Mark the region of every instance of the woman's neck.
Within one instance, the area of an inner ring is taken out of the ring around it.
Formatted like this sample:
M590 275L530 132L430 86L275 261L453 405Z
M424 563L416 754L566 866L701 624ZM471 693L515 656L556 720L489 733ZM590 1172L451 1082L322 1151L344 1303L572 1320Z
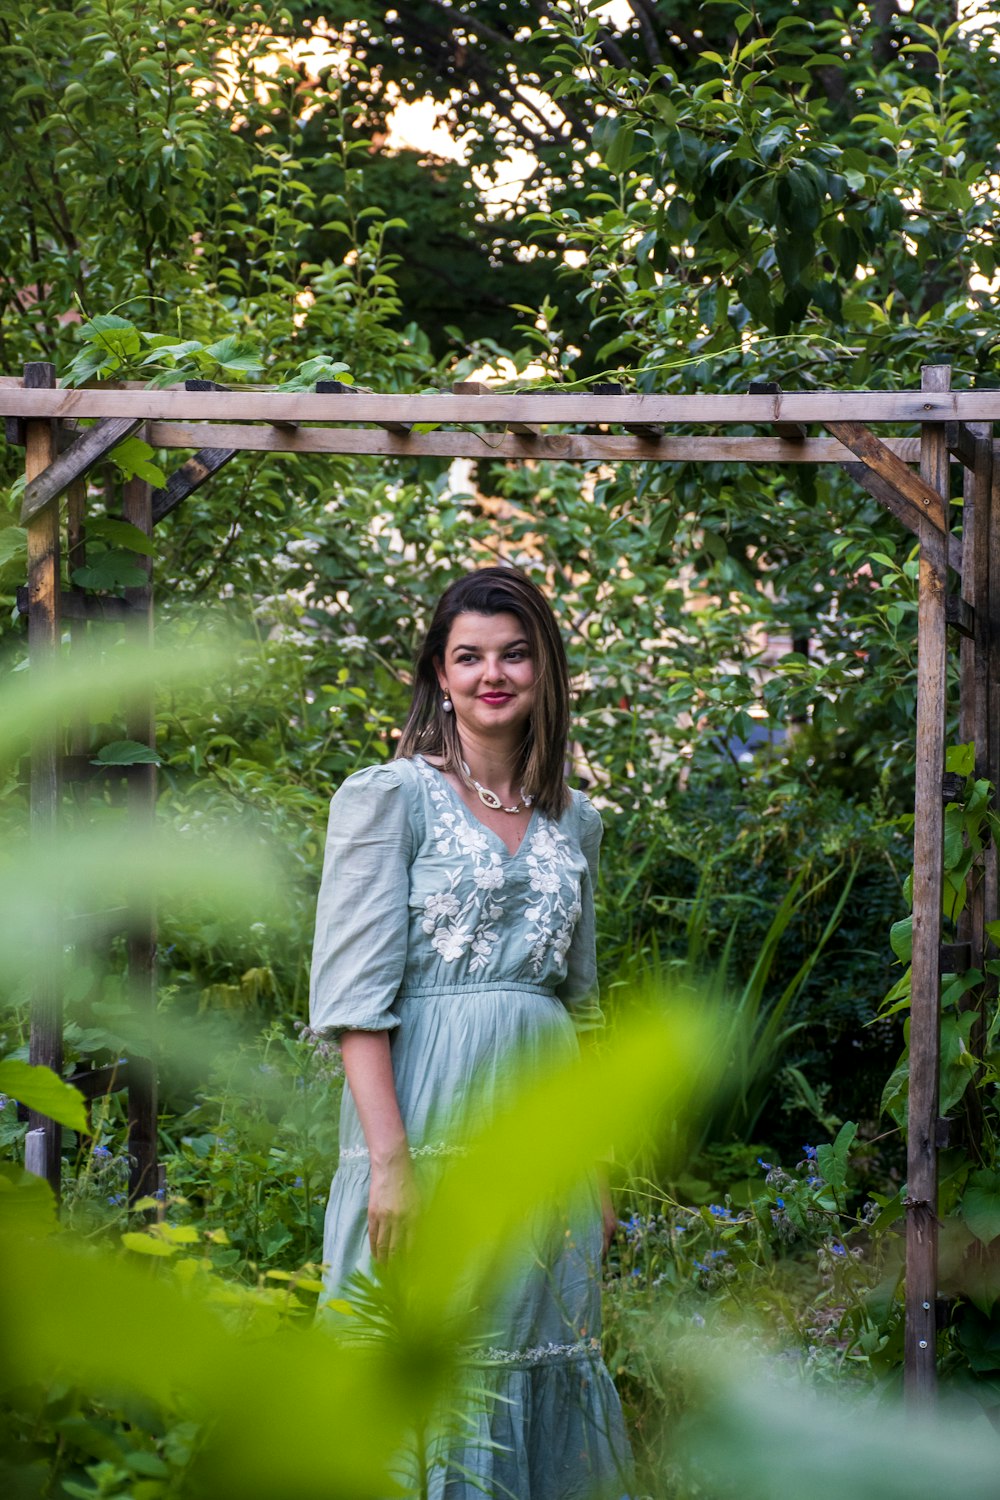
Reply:
M520 783L518 767L522 742L520 736L502 737L476 735L473 731L460 734L463 757L473 777L506 800L505 793L519 795Z

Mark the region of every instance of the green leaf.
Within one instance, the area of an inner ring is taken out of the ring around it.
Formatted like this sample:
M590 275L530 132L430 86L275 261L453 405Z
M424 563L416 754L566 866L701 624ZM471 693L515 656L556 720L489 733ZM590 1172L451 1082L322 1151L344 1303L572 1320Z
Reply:
M897 958L904 963L910 963L912 956L912 945L913 917L911 915L893 924L890 930L890 944Z
M56 1198L49 1183L13 1163L3 1162L0 1166L0 1222L8 1232L13 1232L17 1237L53 1233L58 1227Z
M206 347L203 353L223 369L251 372L260 372L264 367L257 352L250 344L233 336L228 336Z
M8 1094L27 1107L75 1131L86 1133L89 1129L83 1096L75 1087L66 1083L48 1067L32 1065L17 1059L0 1060L0 1091Z
M141 587L148 582L147 574L128 555L110 550L92 554L87 565L74 569L70 580L79 587L102 591L117 591L126 587Z
M139 438L131 437L116 446L112 451L110 457L125 478L137 477L156 487L162 487L166 482L165 472L151 461L154 450Z
M142 1232L127 1232L122 1234L121 1240L124 1247L139 1254L157 1257L169 1257L175 1254L176 1247L161 1239Z
M99 517L87 523L87 537L98 537L110 543L115 547L122 547L145 556L153 556L155 550L153 540L132 523L113 517Z
M19 526L6 526L0 533L0 568L5 566L15 561L25 561L27 556L27 531Z
M125 739L104 744L90 763L99 766L125 766L135 764L163 764L157 752L148 746L136 741Z
M966 1225L980 1243L987 1246L1000 1235L1000 1173L982 1168L971 1175L961 1202L961 1215Z
M947 747L946 753L946 770L967 777L973 773L975 765L975 747L973 741Z

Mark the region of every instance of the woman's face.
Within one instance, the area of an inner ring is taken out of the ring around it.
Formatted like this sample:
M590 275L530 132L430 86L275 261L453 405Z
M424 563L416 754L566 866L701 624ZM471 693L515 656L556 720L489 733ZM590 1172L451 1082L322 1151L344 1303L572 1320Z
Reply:
M436 664L439 686L451 698L459 728L487 734L524 728L534 707L536 666L524 626L514 613L486 615L464 611L453 620L442 661Z

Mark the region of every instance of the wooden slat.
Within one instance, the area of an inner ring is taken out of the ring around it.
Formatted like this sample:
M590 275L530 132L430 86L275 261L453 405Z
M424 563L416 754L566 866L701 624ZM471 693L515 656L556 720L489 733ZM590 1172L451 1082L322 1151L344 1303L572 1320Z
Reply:
M662 426L658 424L642 423L625 420L621 425L632 435L649 440L658 442L664 435ZM604 382L595 382L590 388L589 393L596 397L619 397L626 394L620 383Z
M784 421L780 418L782 393L779 382L761 379L750 382L748 394L766 394L773 397L775 414L772 426L775 436L789 441L800 442L806 439L808 435L803 424Z
M946 538L933 527L925 527L927 535L922 535L922 517L918 516L909 500L879 474L861 463L845 463L841 466L856 482L889 510L910 531L921 536L921 544L925 555L943 580L949 567L959 573L962 566L962 549L960 540L950 533Z
M240 449L235 446L213 448L203 447L170 475L164 488L152 492L152 516L154 525L170 513L232 459ZM177 446L189 447L195 444L170 445L155 441L155 423L150 425L154 427L151 440L154 447Z
M587 393L525 392L473 397L443 393L414 394L266 392L249 389L196 393L174 389L145 391L97 389L27 390L0 386L0 415L51 417L136 417L153 420L287 421L364 423L451 422L526 423L613 424L770 424L774 418L773 397L726 394L592 396ZM950 393L857 391L788 392L781 397L781 419L802 423L1000 421L1000 390L976 389Z
M369 429L301 427L294 435L276 431L272 426L207 423L150 422L150 442L159 449L192 449L211 444L204 452L256 451L286 453L370 454L408 458L419 456L509 460L542 458L557 461L601 462L630 461L689 462L820 463L854 461L851 451L832 438L814 438L797 444L770 437L742 436L668 436L657 442L616 435L545 433L530 439L512 432L504 433L442 430L405 437ZM891 437L885 444L905 462L919 461L919 439Z
M335 394L358 395L363 394L357 388L335 380L317 382L315 388L317 394ZM412 423L395 420L384 420L378 424L386 431L404 436L409 434L412 428Z
M460 395L489 395L490 388L487 383L475 381L453 382L451 389L453 394ZM506 424L508 432L531 440L536 438L540 435L538 427L518 421L511 421Z
M976 437L970 424L957 422L950 422L945 425L945 440L949 453L968 469L973 471L976 461Z
M94 427L84 430L72 443L68 449L55 458L45 471L26 486L21 509L21 523L24 524L43 507L61 494L120 443L133 434L141 424L142 418L121 418L102 419Z
M973 606L966 600L959 595L947 594L945 601L946 623L957 631L964 638L972 639L974 635L974 622L975 612Z
M865 466L894 488L912 506L915 517L927 516L938 531L944 533L951 523L938 492L897 458L864 423L829 421L824 423L828 430L857 456Z
M130 1082L131 1068L128 1059L96 1068L82 1069L72 1074L67 1081L81 1092L88 1103L95 1098L126 1088Z
M943 576L928 558L925 544L938 542L929 506L922 532L919 578L917 716L913 889L913 932L907 1154L904 1382L908 1400L914 1405L926 1405L936 1390L935 1344L936 1334L938 1176L935 1134L938 1111L939 1077L940 951L942 926L943 808L940 791L945 762L947 659ZM940 513L947 514L949 459L942 428L925 426L922 435L921 481L937 494ZM922 373L926 390L941 391L950 383L950 366L927 366Z
M60 643L60 543L58 507L54 501L33 514L27 526L29 616L28 621L29 662L33 679L43 680L55 665ZM39 890L37 897L50 927L43 948L36 954L31 1012L30 1061L62 1075L62 1003L60 961L62 948L58 908ZM52 851L59 824L60 779L58 730L55 726L34 736L31 748L30 796L32 837ZM61 1128L57 1123L33 1110L29 1116L33 1147L30 1170L41 1170L57 1195L60 1187ZM29 420L25 427L25 473L29 484L53 463L56 449L54 428L49 420ZM50 363L28 363L24 369L25 394L55 386L55 370Z
M157 1184L157 1133L158 1097L155 1063L151 1055L130 1056L128 1142L132 1165L129 1186L130 1202L154 1192ZM151 1034L156 1002L156 915L146 894L132 900L126 941L130 998L146 1029ZM128 789L127 803L132 839L146 842L154 829L156 797L156 765L138 764L127 767ZM128 627L130 640L147 648L152 647L153 625L152 560L136 555L135 562L147 575L147 584L126 589L126 601L133 612ZM152 681L146 691L134 693L127 711L127 737L155 749L156 731ZM150 537L153 530L151 486L136 477L124 484L122 517Z
M131 608L123 598L109 595L92 595L81 590L70 592L63 591L60 596L60 616L65 621L76 622L124 620L131 612ZM16 593L16 606L19 613L25 616L29 611L28 588L17 588Z

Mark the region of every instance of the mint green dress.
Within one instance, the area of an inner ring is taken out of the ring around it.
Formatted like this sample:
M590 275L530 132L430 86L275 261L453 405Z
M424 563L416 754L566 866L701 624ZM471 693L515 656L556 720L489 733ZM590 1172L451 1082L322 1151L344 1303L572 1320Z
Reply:
M597 1024L593 894L602 829L600 815L582 792L557 822L535 809L516 854L470 812L444 776L420 756L368 768L348 777L332 799L313 955L310 1002L313 1031L336 1035L348 1029L390 1031L395 1086L414 1162L440 1166L456 1150L454 1119L482 1122L504 1088L506 1059L516 1050L520 1066L577 1052L576 1029ZM494 1395L476 1433L444 1459L434 1493L443 1500L481 1500L482 1495L529 1500L618 1500L627 1493L630 1456L617 1392L599 1353L602 1225L596 1188L589 1184L569 1233L543 1234L530 1244L523 1274L490 1311L489 1383ZM367 1229L369 1159L353 1098L345 1088L341 1110L340 1161L330 1190L324 1240L327 1291L341 1297L351 1273L372 1270Z

